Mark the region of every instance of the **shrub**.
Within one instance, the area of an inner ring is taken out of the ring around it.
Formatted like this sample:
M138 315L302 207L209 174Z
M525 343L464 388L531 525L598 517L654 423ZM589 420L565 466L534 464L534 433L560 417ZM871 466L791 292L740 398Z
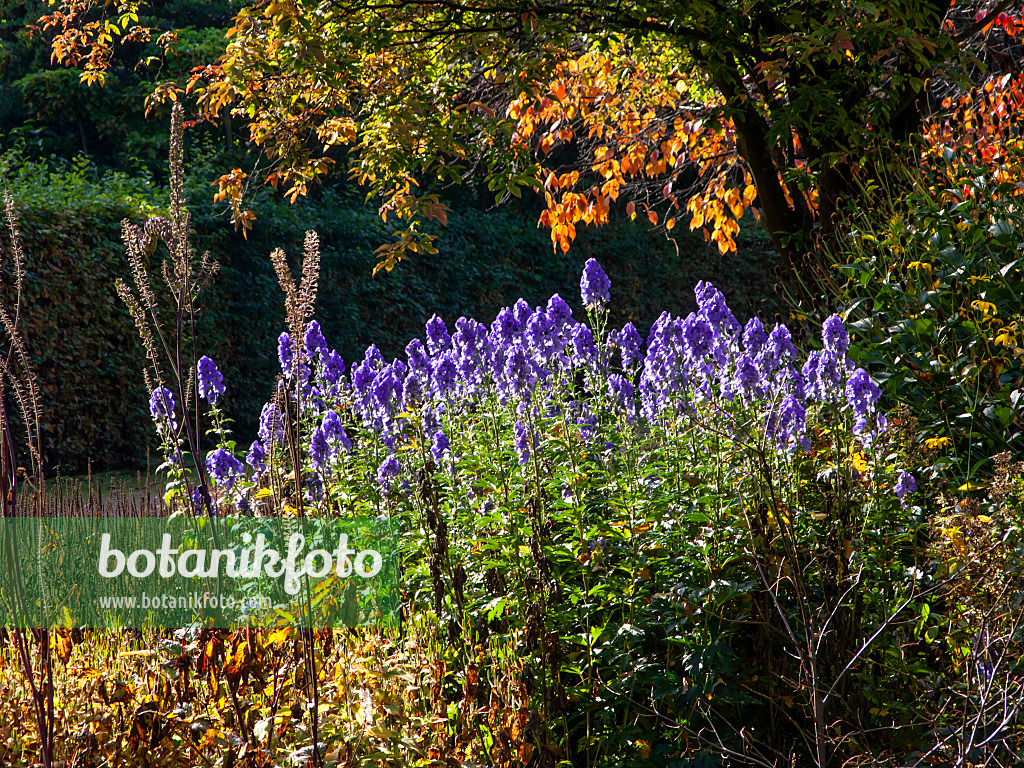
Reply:
M399 269L372 277L376 247L392 237L376 213L335 188L322 191L318 197L293 205L271 199L261 200L256 221L246 240L226 228L219 211L209 204L209 187L199 184L189 197L195 217L197 251L209 250L222 269L204 299L199 327L205 350L239 386L226 409L236 424L251 431L257 424L261 406L273 390L276 365L265 353L286 325L269 254L278 247L293 255L301 252L306 231L318 232L321 264L317 320L344 359L353 360L372 342L389 358L398 355L431 315L491 317L520 296L535 305L556 292L566 295L576 289L578 264L596 257L616 280L618 302L611 308L613 323L633 322L639 328L649 328L662 308L678 313L693 310L692 285L701 280L715 282L730 300L770 322L782 307L773 290L776 256L763 238L742 236L738 253L724 257L697 236L687 233L674 244L641 223L614 223L592 231L581 230L571 254L553 253L547 232L536 228L534 218L506 211L486 212L458 206L449 214L447 227L438 232L440 255L406 260Z
M888 716L902 727L925 719L912 684L929 673L921 659L896 653L917 619L907 608L933 588L911 567L918 559L914 479L894 465L874 382L846 358L850 339L838 316L824 323L821 349L801 357L784 325L738 324L721 293L705 282L696 288L697 311L683 318L662 313L645 344L632 325L609 328L609 281L595 261L589 261L580 287L589 323L577 322L567 302L553 295L543 309L522 300L502 309L490 327L462 317L450 328L436 315L400 358L389 362L375 345L347 369L311 316L319 259L315 239L308 239L301 283L294 285L282 252L272 258L286 296L289 330L278 338L279 394L264 406L257 440L237 443L225 431L221 410L234 389L206 359L199 368L198 390L217 393L208 415L218 445L206 451L186 428L186 411L154 391L152 411L168 457L168 498L184 513L390 516L404 526L406 615L439 664L430 702L444 726L430 736L436 759L527 760L536 748L592 765L656 765L694 756L793 752L799 762L868 748L867 730ZM814 734L806 752L791 741L799 733ZM912 736L897 732L886 746L902 748ZM880 678L876 667L895 665L898 677Z
M1024 229L1019 184L993 167L976 164L967 154L948 150L931 165L893 173L905 195L875 189L878 206L850 213L851 229L841 251L829 255L835 271L825 282L826 292L842 306L855 339L850 355L876 373L891 405L906 404L919 423L921 447L930 455L933 474L949 479L961 491L976 490L993 471L992 456L1007 450L1019 457L1024 449L1024 320L1020 301L1024 288L1024 253L1020 234Z

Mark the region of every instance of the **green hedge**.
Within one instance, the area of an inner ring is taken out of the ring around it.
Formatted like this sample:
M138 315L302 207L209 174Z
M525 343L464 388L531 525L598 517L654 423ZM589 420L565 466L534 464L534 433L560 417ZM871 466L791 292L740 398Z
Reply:
M192 186L196 250L211 250L222 270L202 300L200 348L220 364L229 389L225 402L240 442L249 439L277 372L276 338L285 327L282 295L267 256L276 246L285 248L296 267L305 231L315 229L321 238L321 274L317 313L328 339L348 361L361 357L367 345L375 342L388 357L398 355L435 311L451 325L462 314L489 322L498 310L521 296L538 305L556 291L576 305L579 275L586 258L598 258L613 280L615 324L631 320L644 334L662 308L676 313L693 307L693 284L702 279L716 283L741 315L756 312L770 320L779 307L770 288L773 255L761 236L748 234L737 255L725 258L688 233L675 245L644 225L621 223L583 231L569 254L553 253L547 231L536 228L532 212L453 210L439 243L440 255L406 261L391 273L371 277L376 247L390 239L390 230L372 211L339 192L328 190L295 206L269 199L261 205L255 227L246 240L228 228L205 183ZM28 268L22 315L42 394L45 463L51 472L58 464L64 473L83 470L89 457L98 469L139 466L155 443L142 384L142 352L129 318L113 291L114 278L129 276L120 234L122 218L140 220L163 205L164 194L119 176L93 181L81 165L52 176L39 169L0 163L0 169L18 204Z
M37 377L43 421L40 426L46 472L83 470L88 456L100 467L144 463L147 443L139 440L139 425L149 418L139 370L140 351L131 321L113 290L113 280L124 272L125 261L121 240L121 220L140 220L156 209L145 201L152 191L123 177L107 177L102 184L90 179L81 166L54 173L33 164L14 165L10 156L0 160L0 177L15 199L25 266L19 325ZM15 305L13 265L9 249L9 234L4 233L3 296L9 308ZM8 396L7 410L16 424L16 439L23 434L17 407Z

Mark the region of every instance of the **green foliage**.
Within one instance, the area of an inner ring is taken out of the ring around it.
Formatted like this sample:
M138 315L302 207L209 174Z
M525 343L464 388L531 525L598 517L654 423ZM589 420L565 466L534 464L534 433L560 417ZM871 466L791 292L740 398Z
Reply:
M122 176L95 177L85 160L54 173L9 154L0 158L0 179L14 197L26 260L26 278L21 303L21 327L37 374L44 422L40 427L46 472L58 467L64 472L82 470L90 457L100 465L115 466L145 462L146 446L138 438L138 428L145 423L144 395L137 371L138 352L130 319L112 290L113 280L122 273L121 219L139 219L158 210L150 201L154 191ZM15 306L11 280L3 280L7 306Z
M52 32L40 33L37 22L51 7L45 2L15 0L5 6L6 16L0 20L0 149L18 148L27 160L48 161L58 158L69 161L82 152L102 168L162 179L167 153L167 107L160 103L147 103L147 98L161 83L172 83L181 90L192 68L211 63L217 56L232 15L231 3L184 0L162 4L157 15L140 17L138 22L154 31L147 42L138 38L120 49L102 83L90 85L82 82L83 62L56 64L51 60ZM223 137L220 151L227 157L222 164L242 162L245 150L236 146L230 129L210 123L200 123L192 133ZM160 38L162 31L176 30L172 40Z
M148 179L131 177L123 173L101 172L90 159L80 154L67 164L58 160L50 163L36 162L18 152L7 152L0 156L0 183L10 190L20 208L46 210L55 216L68 209L80 210L98 218L107 210L107 222L120 222L117 214L128 211L131 218L156 215L167 207L167 192L152 185Z
M924 447L935 454L934 470L948 469L956 487L992 473L991 456L1008 450L1019 457L1024 449L1024 319L1021 302L1024 291L1024 249L1021 244L1024 216L1020 213L1016 183L996 180L989 169L973 166L951 155L948 161L910 176L916 181L905 196L895 199L875 188L876 198L888 202L850 213L852 231L834 257L837 273L829 291L845 305L857 339L854 349L861 364L872 366L893 402L907 405L917 419Z

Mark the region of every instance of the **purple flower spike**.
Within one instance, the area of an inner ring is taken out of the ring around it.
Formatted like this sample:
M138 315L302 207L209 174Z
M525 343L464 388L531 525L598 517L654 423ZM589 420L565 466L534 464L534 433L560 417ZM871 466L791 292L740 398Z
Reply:
M424 396L422 379L414 372L410 371L407 375L404 383L403 394L403 409L407 411L413 411L423 402Z
M450 336L442 319L435 314L428 320L425 330L425 334L427 341L427 347L432 356L447 349L451 342Z
M528 400L531 392L536 382L536 376L533 362L521 348L515 347L506 359L503 372L504 388L513 394Z
M390 491L391 485L391 481L400 474L401 468L398 460L393 456L389 456L382 462L377 471L376 480L379 485L383 486L385 492Z
M173 433L178 427L174 414L175 406L174 397L170 390L165 387L158 387L153 392L150 401L150 411L153 418L157 423L157 427L162 435L168 426Z
M905 507L909 505L906 497L917 491L916 479L909 473L902 471L894 488L895 493L900 500L901 506Z
M513 313L521 328L525 328L529 318L533 315L533 311L528 303L523 298L519 298L513 307Z
M744 329L743 334L743 340L744 346L748 354L756 357L761 351L768 339L762 323L756 316L749 320Z
M190 495L195 513L198 514L204 515L209 513L209 506L206 501L206 498L201 488L197 486L193 490Z
M337 439L340 444L345 451L350 453L353 449L353 445L344 428L342 428L338 434Z
M622 376L617 374L611 374L608 378L609 391L614 399L620 406L625 407L628 412L632 410L631 406L635 393L635 387L629 380Z
M586 412L578 417L577 416L576 422L579 427L580 438L585 442L589 442L593 439L598 421L597 416L592 413Z
M294 359L294 345L288 333L284 332L278 337L278 356L282 372L287 378L291 378L291 370Z
M555 326L560 330L570 323L572 319L572 313L571 309L565 301L556 293L549 299L546 309L546 313Z
M258 434L261 441L266 445L282 442L284 438L284 424L282 415L275 404L271 403L267 403L262 409Z
M494 336L497 343L504 344L510 343L514 341L522 331L522 326L512 309L505 307L499 313L491 327L491 331Z
M681 328L685 352L691 364L695 366L702 362L706 356L710 353L715 336L713 326L703 317L691 313L681 324Z
M315 320L311 320L306 329L304 341L307 355L312 359L317 356L325 356L328 352L328 346L323 334L319 323Z
M450 452L450 443L443 431L439 430L434 433L432 440L431 453L436 464L441 464L444 458L448 456Z
M875 410L875 405L880 397L880 391L863 368L857 368L847 382L845 392L849 403L858 417L865 418Z
M266 461L266 451L263 445L257 439L251 445L246 458L246 462L258 473L264 472L267 468Z
M346 368L343 358L335 351L332 351L323 358L324 368L324 377L332 387L337 387L340 383Z
M631 322L627 322L615 337L615 341L620 351L623 369L628 369L642 360L642 353L641 353L643 341L639 334Z
M835 355L842 355L850 348L850 339L849 334L844 327L842 319L837 315L832 315L822 324L822 337L823 345L827 351Z
M581 298L584 305L588 307L595 306L601 307L610 300L610 293L611 281L595 259L589 259L585 265L580 284Z
M324 432L326 438L331 439L339 439L344 430L343 429L341 419L338 413L333 410L329 410L325 414L322 420L320 427Z
M385 365L385 360L382 354L375 344L371 344L365 351L364 356L364 363L368 365L374 370L378 370Z
M749 403L757 392L759 381L759 376L757 368L750 356L744 353L739 359L737 363L733 381L734 385L739 391L745 402Z
M204 355L197 363L197 374L199 395L214 405L219 395L225 392L223 377L213 360Z
M596 365L597 359L597 350L592 332L588 326L581 324L577 324L573 329L571 335L571 339L574 351L574 357L573 364L578 367L585 366L592 368Z
M765 370L773 372L789 363L797 358L798 354L791 340L791 335L787 327L778 323L769 335L761 354Z
M876 404L880 397L880 391L863 368L857 368L846 383L845 393L854 415L853 434L860 436L865 449L869 447L877 434L886 431L886 421L883 414L876 414ZM875 429L870 429L870 418L874 415Z
M355 368L352 373L352 382L354 391L357 398L364 398L368 395L370 387L376 375L376 369L369 363L365 361Z
M528 319L525 329L525 337L532 350L536 352L542 360L546 361L559 349L558 329L547 313L537 312Z
M405 351L409 367L413 373L426 374L430 372L430 359L426 349L420 339L414 338L406 346Z
M777 415L774 411L770 416L768 429L776 438L779 449L793 453L798 445L809 451L812 446L805 436L806 430L806 410L795 396L789 395L783 401Z
M695 297L701 314L714 326L721 329L731 336L738 334L740 330L740 325L727 305L724 295L710 283L702 281L695 286Z
M330 452L330 445L322 425L312 431L309 453L311 462L316 469L321 469L326 462Z
M519 457L519 463L524 464L529 460L530 454L530 442L527 428L522 421L517 421L514 426L514 444L516 452Z
M455 352L450 351L443 354L434 361L433 368L433 394L436 399L443 399L451 395L456 385L458 376L457 359Z
M222 448L218 448L209 454L205 463L208 470L217 486L228 488L232 486L236 477L244 471L244 465L229 452Z

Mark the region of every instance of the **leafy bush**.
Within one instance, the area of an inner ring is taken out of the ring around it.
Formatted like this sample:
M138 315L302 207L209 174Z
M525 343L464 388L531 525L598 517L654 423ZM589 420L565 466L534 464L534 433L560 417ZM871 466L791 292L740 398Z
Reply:
M898 197L876 189L879 206L851 213L852 229L842 251L831 255L836 273L826 281L827 293L844 306L855 340L851 353L856 360L874 370L892 404L906 404L918 421L920 437L936 474L946 476L964 491L975 488L993 471L992 456L1008 450L1019 457L1024 449L1024 321L1021 299L1024 288L1024 249L1020 234L1024 229L1017 183L989 167L972 164L970 157L949 151L932 166L896 176L908 193Z
M301 283L294 284L282 253L273 260L285 293L289 328L277 341L281 387L262 410L259 438L247 447L229 438L221 412L233 386L206 357L194 375L218 444L206 452L174 399L186 373L163 385L153 356L151 412L164 443L169 499L188 515L216 507L219 513L390 516L405 529L406 615L438 664L430 701L443 727L430 734L433 759L528 761L536 749L588 765L670 765L701 756L793 754L799 762L869 749L868 729L890 717L900 726L919 725L926 717L912 684L931 671L921 658L899 651L918 619L907 608L933 588L913 564L919 561L914 479L895 466L874 382L846 358L850 340L838 316L825 322L821 348L801 360L784 325L767 332L756 318L741 328L718 290L699 283L696 314L658 317L646 346L632 325L609 329L609 280L594 260L588 262L580 288L590 323L574 321L569 305L554 295L543 310L523 300L501 310L491 327L461 317L451 332L438 316L390 364L374 345L349 372L311 317L319 257L314 239L307 241ZM885 748L908 750L921 731L896 732ZM807 748L792 745L799 733L814 734ZM880 664L899 674L880 678Z
M932 749L920 754L921 759L940 758L952 763L984 762L986 744L997 740L1016 746L1011 753L1019 763L1024 752L1020 729L1012 727L1019 722L1024 701L1024 463L1013 461L1008 451L994 457L991 482L983 498L952 502L930 521L931 555L937 565L936 576L948 580L949 586L938 599L921 605L920 627L925 638L941 639L947 655L947 684L934 690L935 706L947 724L960 724L941 733Z

